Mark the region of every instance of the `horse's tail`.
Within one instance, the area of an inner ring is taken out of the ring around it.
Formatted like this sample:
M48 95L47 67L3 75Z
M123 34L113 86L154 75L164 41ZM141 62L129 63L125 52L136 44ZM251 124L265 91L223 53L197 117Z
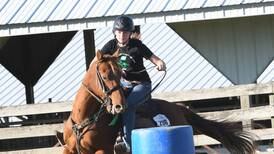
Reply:
M193 127L194 131L196 131L211 137L217 140L223 144L231 153L242 154L254 154L256 150L255 142L254 141L255 135L254 135L249 132L244 131L242 130L242 126L239 124L234 122L222 121L209 120L202 117L192 111L184 106L182 106L182 110L184 110L185 116L188 123Z

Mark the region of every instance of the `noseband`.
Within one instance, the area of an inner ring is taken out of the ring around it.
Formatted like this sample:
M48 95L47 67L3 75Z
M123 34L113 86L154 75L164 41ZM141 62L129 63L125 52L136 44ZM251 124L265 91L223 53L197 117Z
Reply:
M79 154L81 153L80 148L80 141L82 137L89 129L86 129L86 131L82 132L83 129L88 126L91 127L91 125L94 125L98 120L100 116L103 112L104 107L105 107L112 104L110 96L114 91L121 89L121 88L120 84L111 88L107 87L101 74L99 70L99 64L102 62L100 61L96 63L96 72L97 78L99 81L100 88L101 88L104 94L104 96L105 97L101 98L98 96L88 88L88 86L82 82L82 86L86 89L88 93L92 95L101 105L99 111L92 116L89 117L83 121L79 124L75 123L71 117L71 120L73 124L72 129L75 134L76 134L77 142L76 141L77 147L77 153ZM113 123L112 121L111 123Z

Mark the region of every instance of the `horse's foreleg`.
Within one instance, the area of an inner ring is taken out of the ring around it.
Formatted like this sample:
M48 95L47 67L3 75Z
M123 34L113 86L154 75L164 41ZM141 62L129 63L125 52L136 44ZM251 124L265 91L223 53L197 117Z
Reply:
M64 122L64 130L63 137L65 143L67 139L71 137L72 134L73 136L72 125L73 125L71 121L71 116L68 117L70 118L66 119L68 120Z
M64 149L63 154L76 154L76 150L72 150L72 149L76 149L76 138L72 135L74 135L72 130L72 126L71 117L69 117L67 121L64 122L64 126L63 135L64 147L63 145Z

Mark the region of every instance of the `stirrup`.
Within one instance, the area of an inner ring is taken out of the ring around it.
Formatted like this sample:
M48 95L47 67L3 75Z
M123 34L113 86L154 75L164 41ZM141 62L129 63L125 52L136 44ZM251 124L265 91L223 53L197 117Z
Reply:
M115 151L118 152L118 151L121 152L125 152L129 153L131 151L130 148L129 144L126 142L125 137L120 136L120 137L116 142L115 146L114 147Z

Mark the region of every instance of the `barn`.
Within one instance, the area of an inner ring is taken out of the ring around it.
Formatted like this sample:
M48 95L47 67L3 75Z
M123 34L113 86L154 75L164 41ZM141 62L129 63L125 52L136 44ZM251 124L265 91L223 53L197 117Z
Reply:
M113 20L119 15L124 14L131 16L135 24L141 27L141 39L153 52L167 63L167 75L161 84L153 93L154 97L166 99L176 102L183 102L207 116L214 118L225 118L229 115L235 115L233 118L247 124L258 123L269 129L264 129L260 144L273 146L273 124L274 58L274 1L266 0L164 0L160 3L156 0L111 0L91 1L77 0L68 1L60 0L53 1L47 0L1 0L0 5L0 107L0 151L15 149L26 150L19 146L26 142L26 147L35 140L42 143L32 147L43 148L51 146L55 141L52 137L51 129L60 129L60 123L71 109L70 104L78 89L84 74L97 49L101 48L109 40L113 38L112 29ZM148 70L154 84L161 80L162 74L154 70ZM216 111L227 109L226 115ZM212 145L219 148L218 143L212 141ZM38 131L26 133L29 129ZM15 138L18 143L13 145ZM152 65L146 62L148 68Z

